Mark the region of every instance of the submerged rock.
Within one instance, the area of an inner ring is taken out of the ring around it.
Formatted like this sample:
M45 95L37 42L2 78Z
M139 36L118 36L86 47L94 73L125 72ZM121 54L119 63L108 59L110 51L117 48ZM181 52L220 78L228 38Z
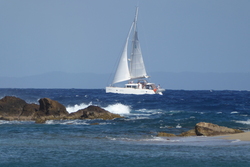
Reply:
M46 122L46 119L39 118L35 120L35 123L40 124L42 124Z
M158 132L157 136L160 137L176 137L176 135L174 134L163 132Z
M240 133L244 132L244 131L236 129L229 128L222 126L217 125L215 124L203 122L199 122L201 123L197 123L195 127L195 131L197 136L211 136L220 135L229 134Z
M89 124L91 125L99 125L101 123L96 123L98 122L94 123Z

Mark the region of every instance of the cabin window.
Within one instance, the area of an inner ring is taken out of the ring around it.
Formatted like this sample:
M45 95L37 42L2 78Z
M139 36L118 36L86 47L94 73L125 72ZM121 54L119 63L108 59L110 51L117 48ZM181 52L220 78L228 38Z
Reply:
M152 86L150 85L146 85L146 89L152 89Z

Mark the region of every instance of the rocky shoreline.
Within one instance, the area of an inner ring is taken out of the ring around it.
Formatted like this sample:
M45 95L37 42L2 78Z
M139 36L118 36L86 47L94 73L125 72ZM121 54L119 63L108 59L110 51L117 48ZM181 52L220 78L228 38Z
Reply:
M163 132L159 132L157 136L162 137L180 137L197 136L215 136L231 134L243 133L244 131L238 129L234 129L222 126L217 125L215 124L204 122L200 122L195 125L194 129L190 130L186 132L184 132L179 135L172 134Z
M24 121L36 121L36 123L43 123L47 120L61 120L66 119L64 120L79 119L101 119L108 120L117 118L121 118L121 116L120 115L111 113L97 106L93 106L93 105L87 107L87 108L79 110L73 113L69 113L66 109L66 107L54 100L52 100L48 98L41 98L39 101L39 105L34 103L30 104L27 103L23 100L19 98L11 96L5 96L4 98L0 99L0 120L6 120L11 121L15 120Z
M47 98L41 98L39 101L39 105L34 103L30 104L27 103L23 100L19 98L11 96L6 96L0 100L0 120L5 120L12 121L16 120L23 121L34 121L37 123L44 123L48 120L62 120L85 119L96 119L111 120L117 118L122 118L120 115L111 113L97 106L92 105L85 108L72 113L70 113L67 111L65 106L54 100ZM162 137L175 137L198 136L214 136L232 134L242 133L245 131L225 127L210 123L200 122L195 125L194 129L184 132L179 135L171 134L164 132L158 132L157 136Z

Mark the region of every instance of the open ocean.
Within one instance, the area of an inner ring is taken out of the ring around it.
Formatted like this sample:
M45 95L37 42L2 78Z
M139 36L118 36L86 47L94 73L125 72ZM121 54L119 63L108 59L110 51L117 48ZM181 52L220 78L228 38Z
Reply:
M106 94L104 89L0 89L0 98L7 96L15 96L24 100L28 103L34 103L38 104L38 99L47 97L57 101L66 106L68 112L73 112L91 105L97 105L111 112L124 116L124 118L112 120L74 120L48 121L44 124L36 124L32 121L8 121L0 120L0 167L49 167L53 166L64 167L74 167L81 166L98 167L102 166L107 167L152 167L171 166L175 167L182 166L198 167L211 166L223 166L227 167L231 166L250 167L250 142L246 142L238 140L225 140L218 137L177 137L173 138L163 137L157 137L157 132L164 132L178 134L193 129L196 123L201 122L207 122L238 129L249 131L250 127L250 91L196 91L174 90L166 90L163 95L130 95ZM93 123L99 123L99 125L90 125Z

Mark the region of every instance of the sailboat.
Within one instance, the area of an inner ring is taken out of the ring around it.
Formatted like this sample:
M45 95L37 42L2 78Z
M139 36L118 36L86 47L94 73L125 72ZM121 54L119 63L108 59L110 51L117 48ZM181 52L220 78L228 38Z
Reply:
M130 28L125 44L115 75L112 83L110 86L106 87L106 93L130 94L134 94L138 95L143 94L158 94L162 95L162 92L166 90L164 89L163 89L153 83L149 83L146 79L150 77L147 74L144 63L141 50L140 45L138 38L137 23L138 12L138 8L137 6L135 17L133 22ZM128 58L128 46L130 41L129 40L130 36L132 36L132 40L131 53L130 58ZM128 83L123 87L118 87L114 85L118 83L128 81Z

